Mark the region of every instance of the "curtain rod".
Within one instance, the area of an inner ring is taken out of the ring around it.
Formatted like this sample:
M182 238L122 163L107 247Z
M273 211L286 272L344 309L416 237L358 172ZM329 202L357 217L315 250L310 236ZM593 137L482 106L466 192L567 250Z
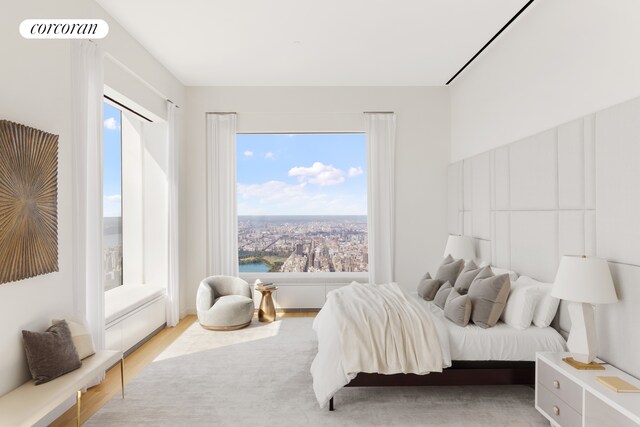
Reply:
M105 94L103 94L104 98L125 109L139 117L151 123L153 123L153 121L145 116L141 114L127 106L121 103L116 100Z
M235 112L205 112L205 114L214 114L221 115L238 114Z

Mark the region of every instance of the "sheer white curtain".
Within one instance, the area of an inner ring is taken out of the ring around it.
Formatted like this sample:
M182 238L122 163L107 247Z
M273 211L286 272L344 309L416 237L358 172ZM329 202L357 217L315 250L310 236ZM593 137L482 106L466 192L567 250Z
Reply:
M368 266L370 283L375 284L389 283L395 280L395 140L396 116L392 113L365 113L365 122L367 137L367 167L368 189L368 240L369 262Z
M88 320L96 349L104 349L104 297L102 263L103 207L103 187L102 183L103 169L103 50L91 41L71 41L72 120L73 168L73 214L74 226L73 243L75 314Z
M219 114L211 113L207 115L207 213L207 274L237 276L239 272L238 263L237 236L236 179L236 114L232 113Z
M180 290L179 247L179 157L180 150L179 125L178 109L175 104L168 101L167 106L168 127L167 131L168 135L168 228L168 276L166 318L167 326L172 327L176 326L180 318L180 302L179 298Z

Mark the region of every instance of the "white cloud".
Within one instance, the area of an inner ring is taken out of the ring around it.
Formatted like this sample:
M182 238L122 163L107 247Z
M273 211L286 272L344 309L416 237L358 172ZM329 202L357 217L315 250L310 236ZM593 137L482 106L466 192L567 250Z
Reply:
M274 153L272 152L267 152L264 157L266 158L264 159L273 159L274 157Z
M119 128L118 125L117 121L114 117L110 117L104 120L104 127L110 130L116 130Z
M243 155L246 157L253 157L254 153L251 151L247 150L243 152Z
M113 195L103 196L103 216L108 217L117 217L121 216L121 195L117 194Z
M348 172L348 176L350 177L354 177L359 176L363 174L363 170L361 166L356 167L358 168L354 167L349 168Z
M320 162L314 162L311 167L295 167L289 170L288 175L291 176L297 176L300 182L307 182L318 185L323 186L335 185L343 183L345 180L344 176L345 172L331 165L326 165Z
M274 180L258 184L246 184L238 183L237 189L238 193L238 215L360 215L367 212L366 197L353 197L345 195L329 195L322 193L312 193L312 189L304 182L292 184Z
M272 180L261 184L244 184L238 183L237 190L240 197L244 199L256 198L262 202L268 203L277 202L307 195L304 194L304 188L307 183L301 183L294 185L288 184L284 182Z

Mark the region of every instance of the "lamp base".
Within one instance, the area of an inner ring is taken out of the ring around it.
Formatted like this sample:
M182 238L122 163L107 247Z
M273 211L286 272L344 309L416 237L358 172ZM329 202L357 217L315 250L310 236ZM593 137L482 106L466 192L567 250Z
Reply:
M568 306L571 322L571 331L567 342L567 346L573 357L576 361L585 364L591 363L596 358L597 344L597 340L595 322L594 307L590 304L586 303L570 302Z
M562 359L562 360L576 369L581 370L605 370L605 367L601 364L593 362L587 364L576 361L573 357L566 357Z

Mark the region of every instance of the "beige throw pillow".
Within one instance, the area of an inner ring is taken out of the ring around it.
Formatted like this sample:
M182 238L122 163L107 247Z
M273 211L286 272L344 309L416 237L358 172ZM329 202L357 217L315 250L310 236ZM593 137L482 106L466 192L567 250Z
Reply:
M449 254L443 261L437 271L435 278L442 283L449 282L453 286L460 273L464 267L464 259L456 260Z
M432 279L429 273L426 273L421 279L418 285L418 295L422 298L428 301L433 300L436 294L442 283L442 282L436 279Z
M510 280L508 274L494 276L490 268L485 268L474 280L469 288L468 295L472 305L472 309L471 320L477 325L483 328L487 328L495 326L501 315L505 307L510 291Z
M447 297L444 309L444 313L445 317L455 323L456 325L464 327L469 323L472 309L471 301L469 299L468 295L461 295L454 289L452 289Z
M454 288L459 294L463 295L467 294L470 286L473 281L484 268L478 267L473 261L469 261L460 274L457 279L455 283Z
M452 290L453 289L450 283L446 282L447 283L443 284L437 292L435 297L434 300L435 305L439 307L444 310L445 305L447 298L449 294Z
M74 345L81 360L94 354L95 354L95 348L90 330L86 322L82 320L73 318L65 319L69 327ZM52 326L65 320L59 319L52 319Z

